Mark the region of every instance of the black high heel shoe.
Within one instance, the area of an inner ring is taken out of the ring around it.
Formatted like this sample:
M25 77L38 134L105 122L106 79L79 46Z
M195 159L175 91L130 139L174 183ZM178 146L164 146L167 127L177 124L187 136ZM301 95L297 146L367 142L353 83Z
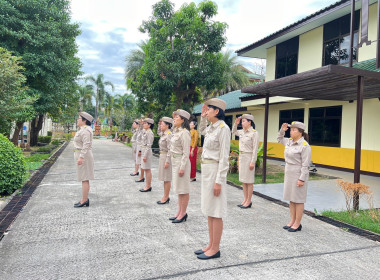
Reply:
M301 223L299 227L295 229L291 227L287 230L290 232L294 232L301 231L302 230L302 226Z
M135 180L135 182L144 182L145 180L145 178L143 178L139 180Z
M169 197L165 202L157 201L157 205L158 203L160 205L169 203L170 199Z
M150 189L141 189L138 191L143 192L150 192L152 189L152 187L148 188Z
M292 227L287 225L286 225L282 227L284 228L283 229L287 230Z
M139 174L139 172L135 173L136 174L132 173L131 172L130 176L138 176Z
M173 223L183 223L181 222L186 221L188 216L186 212L185 216L180 219L180 220L176 218L176 219L171 222Z
M244 205L240 206L240 208L244 209L251 208L252 204L252 202L247 206L242 206Z
M173 221L177 219L177 217L170 217L169 220Z
M89 199L83 203L77 202L79 203L74 204L75 209L76 208L83 207L89 207Z

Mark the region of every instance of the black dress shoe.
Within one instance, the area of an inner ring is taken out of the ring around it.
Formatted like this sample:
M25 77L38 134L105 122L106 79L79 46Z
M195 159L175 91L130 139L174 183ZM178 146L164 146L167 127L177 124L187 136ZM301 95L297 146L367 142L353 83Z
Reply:
M135 176L139 175L139 172L135 173L136 174L132 173L131 172L130 176Z
M242 207L242 204L240 204L238 205L236 206L240 208Z
M194 251L194 254L199 255L203 254L206 252L201 249L198 250Z
M216 258L219 258L220 256L220 251L217 252L217 253L211 256L206 256L204 253L197 256L198 259L205 260Z
M283 225L283 229L287 230L292 227L290 226L285 225L284 227Z
M169 203L170 199L169 197L165 202L157 201L157 204L161 204L160 205Z
M171 217L168 219L172 221L176 220L177 217Z
M151 187L148 189L141 189L138 191L143 192L149 192L153 189Z
M290 232L292 232L301 231L302 227L301 223L299 227L295 229L291 227L287 230Z
M139 180L135 180L135 182L144 182L145 180L145 178L143 178Z
M242 206L244 205L240 206L240 208L244 209L251 208L252 204L252 202L247 206Z
M83 203L77 202L79 203L74 204L75 209L76 208L83 207L89 207L89 199Z
M184 215L181 219L177 219L176 217L176 219L171 222L173 223L183 223L181 222L186 221L188 216L186 212L185 217Z
M194 178L189 181L193 182L196 181L196 178Z

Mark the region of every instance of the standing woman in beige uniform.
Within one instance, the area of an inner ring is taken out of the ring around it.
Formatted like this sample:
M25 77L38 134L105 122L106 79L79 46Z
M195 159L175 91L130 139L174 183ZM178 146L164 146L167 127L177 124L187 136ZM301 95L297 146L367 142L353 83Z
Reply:
M139 179L134 182L144 182L145 180L144 175L144 171L141 167L141 152L142 138L144 133L143 124L143 119L140 119L139 122L139 127L137 131L136 142L136 164L139 166L140 170L140 175Z
M89 200L88 196L90 188L89 180L94 180L94 161L92 152L92 148L93 132L91 127L91 123L93 119L91 115L85 112L80 112L77 121L77 126L80 128L75 135L73 142L74 144L74 158L76 162L77 168L77 179L82 182L82 198L79 202L74 204L74 207L82 207L86 206L89 207Z
M233 126L232 133L239 137L239 181L243 182L243 187L244 199L242 203L237 206L244 209L252 207L252 201L253 187L255 176L255 166L257 158L257 154L259 142L259 136L258 132L254 128L254 117L249 114L243 114L241 117L237 118ZM237 130L237 126L240 122L242 121L243 130Z
M301 122L292 122L291 126L286 123L282 124L282 125L277 138L278 142L285 145L285 163L284 188L283 199L290 201L290 214L291 220L286 226L282 227L290 232L300 231L302 228L301 221L304 209L304 203L306 202L307 190L307 185L309 177L309 165L311 157L311 149L308 143L308 135L305 131L305 125ZM291 128L290 133L291 138L285 138L284 136L289 127Z
M144 170L145 175L146 179L146 184L145 188L141 189L140 188L140 192L150 192L152 189L151 185L152 177L151 167L152 159L152 147L154 139L154 135L151 129L153 128L154 124L154 120L149 118L145 118L143 124L144 133L141 142L141 154L142 160L141 165L141 169Z
M227 197L226 188L227 174L229 167L229 157L231 133L230 129L224 121L225 116L224 112L226 108L226 102L217 98L212 98L204 103L201 116L200 131L202 135L205 135L203 149L201 159L201 181L201 207L203 215L208 216L209 244L204 248L194 252L199 259L205 260L220 257L220 242L223 230L223 219L227 213ZM212 123L207 127L207 120Z
M190 171L191 169L189 156L190 152L190 144L191 140L189 122L190 115L186 110L179 109L173 113L174 125L173 134L171 141L170 149L172 166L172 181L174 193L178 194L178 205L179 207L177 213L174 217L168 218L174 223L180 223L187 220L187 208L189 200L190 182Z
M131 139L132 147L132 157L134 161L135 165L135 169L133 173L129 174L132 176L136 176L139 175L139 164L136 163L136 151L137 145L136 140L138 133L139 124L139 120L135 119L132 125L132 130L133 134Z
M163 117L159 124L160 128L158 132L160 136L159 145L160 152L158 174L158 180L164 182L164 194L161 200L157 201L157 204L167 204L170 200L169 195L171 186L172 176L171 156L170 151L170 146L172 135L170 130L172 127L173 119L168 117Z

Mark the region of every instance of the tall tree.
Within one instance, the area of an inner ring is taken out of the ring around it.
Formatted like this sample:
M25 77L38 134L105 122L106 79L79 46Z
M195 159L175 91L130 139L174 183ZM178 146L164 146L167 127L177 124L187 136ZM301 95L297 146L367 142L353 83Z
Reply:
M123 130L131 126L133 121L136 114L135 107L136 104L134 95L125 93L127 94L121 95L116 95L114 99L114 115L113 115L116 122Z
M222 55L220 51L226 42L225 32L228 24L212 20L217 13L217 5L211 1L202 1L198 6L193 3L183 5L178 11L174 11L174 4L168 0L163 0L153 5L153 14L148 21L144 21L140 27L140 31L148 34L149 40L142 46L145 56L144 65L139 69L136 81L130 81L133 93L137 95L139 102L143 102L162 106L175 102L177 108L184 107L190 107L199 101L200 95L200 88L211 90L217 88L221 85L224 68L222 62Z
M6 48L22 58L27 80L28 94L32 96L37 95L38 99L34 104L36 116L31 123L31 145L37 145L37 137L42 125L44 116L48 113L54 117L58 113L57 107L61 106L68 96L75 94L76 86L75 80L79 76L81 64L79 59L76 55L78 51L75 39L80 33L78 24L71 22L70 13L70 0L0 0L0 46Z
M30 120L33 116L34 112L32 104L37 98L28 96L26 92L27 88L24 86L26 78L21 72L25 69L21 66L20 57L13 56L10 52L3 48L0 48L0 127L0 133L10 137L10 131L14 122L16 125L13 139L13 143L17 144L19 132L25 120Z
M104 81L104 75L102 74L97 74L96 78L95 76L89 75L84 80L92 82L95 86L96 90L95 91L95 99L96 103L95 110L95 120L97 120L101 106L104 100L104 98L106 94L106 86L110 86L113 92L114 90L114 86L112 82L108 81Z

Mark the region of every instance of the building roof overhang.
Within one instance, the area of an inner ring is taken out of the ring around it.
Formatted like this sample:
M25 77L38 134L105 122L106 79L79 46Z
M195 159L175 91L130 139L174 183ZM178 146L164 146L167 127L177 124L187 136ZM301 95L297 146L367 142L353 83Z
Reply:
M372 98L380 98L380 73L361 69L353 68L337 65L328 65L323 67L301 73L243 88L241 93L249 93L263 96L282 96L300 98L314 100L312 99L327 100L336 100L349 101L357 99L358 85L358 78L361 76L364 80L364 93L363 98L367 99Z

